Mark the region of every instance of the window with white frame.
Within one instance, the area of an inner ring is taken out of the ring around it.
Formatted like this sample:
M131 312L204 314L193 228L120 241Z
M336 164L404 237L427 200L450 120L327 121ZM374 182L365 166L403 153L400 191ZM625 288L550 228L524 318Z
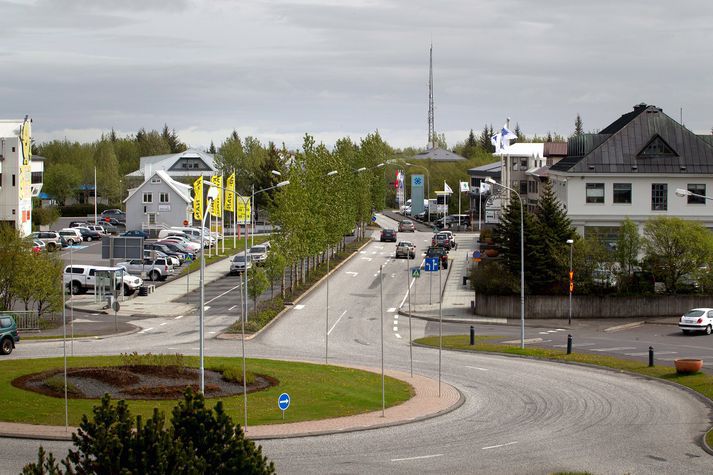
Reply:
M605 187L604 183L586 183L586 203L604 204L604 199Z
M151 192L144 192L143 195L143 203L152 203L153 201L153 193Z
M702 196L698 196L688 195L687 198L687 204L705 204L706 199L703 197L706 196L706 184L688 184L686 189L690 192Z
M169 193L167 192L161 192L160 194L160 198L159 202L162 203L169 203Z
M667 211L667 184L653 183L651 190L651 209L655 211Z
M613 203L622 204L632 204L632 187L631 183L613 183Z
M151 183L154 184L159 184L161 183L161 179L159 177L155 176L153 178L152 176Z
M156 213L147 213L148 224L151 225L155 225L156 223Z

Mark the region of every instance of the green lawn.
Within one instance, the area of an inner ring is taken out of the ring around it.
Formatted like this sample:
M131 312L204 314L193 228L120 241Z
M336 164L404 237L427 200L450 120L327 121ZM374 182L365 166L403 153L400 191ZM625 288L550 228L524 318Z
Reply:
M443 347L450 349L491 352L526 356L532 358L559 361L584 363L622 370L675 382L692 389L708 398L713 400L713 376L703 373L679 375L672 366L662 366L648 367L648 361L627 360L596 354L573 353L569 355L563 350L528 347L523 349L509 345L490 343L489 340L505 338L500 336L476 337L475 346L469 346L469 335L443 336ZM414 343L438 347L438 336L416 339Z
M283 392L290 393L291 404L285 415L285 422L323 419L381 410L381 375L352 369L314 364L252 359L247 359L247 369L255 373L269 375L279 380L279 384L264 391L248 394L248 425L283 423L281 411L277 407L278 396ZM0 361L0 399L5 407L0 413L0 421L55 425L64 425L64 399L50 397L13 387L10 381L22 375L63 368L63 361L59 358ZM386 402L387 407L404 402L412 396L412 388L407 383L387 377L385 386ZM157 407L169 414L177 401L153 401L128 401L132 414L144 416L145 420L152 414L153 408ZM93 367L119 365L120 356L68 357L68 367ZM98 404L98 400L77 400L69 400L69 425L78 425L83 414L91 414L92 407ZM243 396L221 398L227 412L235 422L243 422ZM206 370L222 366L243 366L240 358L206 358L205 363ZM198 367L198 357L185 357L186 365ZM209 399L208 404L212 407L218 399Z

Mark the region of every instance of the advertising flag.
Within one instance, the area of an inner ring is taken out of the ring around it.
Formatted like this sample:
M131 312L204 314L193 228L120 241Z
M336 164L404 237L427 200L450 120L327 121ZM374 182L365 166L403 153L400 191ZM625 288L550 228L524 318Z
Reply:
M240 224L248 224L250 221L251 208L250 203L250 196L243 197L238 195L236 198L236 222Z
M218 190L217 197L213 200L210 213L214 217L222 217L222 198L223 194L222 185L222 175L211 176L211 181L215 186Z
M467 182L461 182L463 181L459 182L460 186L460 191L462 192L466 192L470 191L469 183Z
M225 202L224 207L225 211L235 212L235 173L232 173L227 179L225 198Z
M505 153L510 145L510 141L517 139L517 135L513 132L508 129L506 123L499 132L491 137L491 143L495 148L495 153Z
M444 181L444 192L448 194L452 194L453 192L453 191L448 184Z
M195 221L196 219L199 223L202 222L203 216L203 177L199 176L193 184L194 195L193 202L193 215Z

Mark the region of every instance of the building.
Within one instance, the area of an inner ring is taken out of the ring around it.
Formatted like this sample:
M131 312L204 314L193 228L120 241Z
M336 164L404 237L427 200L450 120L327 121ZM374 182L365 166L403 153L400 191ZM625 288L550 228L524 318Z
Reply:
M129 180L133 180L139 183L145 182L149 176L153 176L154 172L160 170L166 172L173 180L189 183L193 181L199 176L210 176L216 174L217 170L214 159L214 155L193 149L189 149L180 153L140 157L139 169L126 175Z
M191 222L192 216L192 201L191 193L192 187L179 182L170 177L168 172L159 169L154 171L140 186L129 191L128 197L124 200L126 212L126 223L127 229L154 229L167 228L173 226L183 226L186 220Z
M423 152L418 153L411 158L414 160L431 160L439 162L444 162L459 161L466 160L466 158L448 150L438 147L434 147L427 150Z
M675 194L676 189L687 190L708 197L708 191L713 191L713 135L697 135L667 115L659 108L653 105L639 104L598 133L576 136L569 139L566 157L550 167L548 173L556 194L579 233L586 236L594 232L606 241L615 241L622 220L627 217L640 225L653 216L674 216L698 221L713 229L713 201L693 196L680 197Z
M0 121L0 222L9 224L18 230L23 237L32 233L32 196L38 196L42 188L44 161L41 157L31 158L31 120L27 117L23 120L12 120Z

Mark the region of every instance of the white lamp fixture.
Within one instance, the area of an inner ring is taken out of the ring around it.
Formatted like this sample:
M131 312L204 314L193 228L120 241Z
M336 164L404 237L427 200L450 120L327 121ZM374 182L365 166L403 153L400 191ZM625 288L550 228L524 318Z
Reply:
M683 197L688 196L692 194L690 191L679 188L675 190L675 194L680 197Z

